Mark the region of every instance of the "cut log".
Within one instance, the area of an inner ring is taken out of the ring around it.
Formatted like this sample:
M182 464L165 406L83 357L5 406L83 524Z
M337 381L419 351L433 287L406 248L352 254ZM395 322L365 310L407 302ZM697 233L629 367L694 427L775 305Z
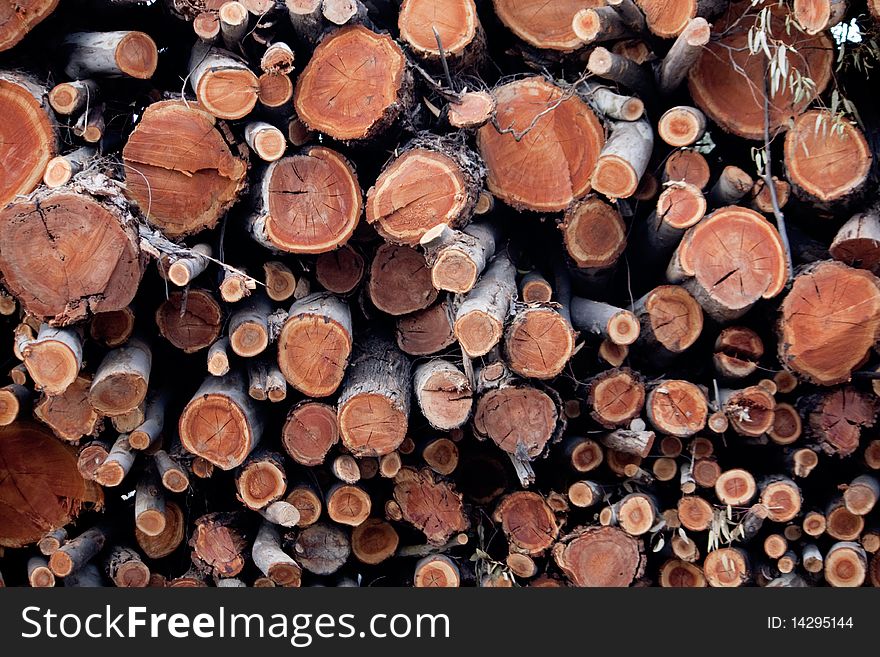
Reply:
M801 513L802 499L801 490L793 480L781 476L774 476L765 481L761 488L760 503L764 505L768 511L767 518L772 521L782 523L790 521Z
M710 206L714 208L737 204L753 187L754 181L748 173L735 166L726 166L722 171L718 179L707 196Z
M865 394L850 386L844 386L819 395L803 398L798 404L808 412L807 419L811 433L817 439L822 450L829 454L836 454L840 456L846 456L853 453L859 446L862 428L874 426L878 411L878 401L876 397Z
M322 504L321 498L309 484L301 484L292 487L286 498L286 502L294 506L299 513L299 519L295 526L299 527L306 527L316 523L321 514L323 505Z
M659 574L659 586L666 588L702 588L706 586L706 580L702 568L693 564L677 559L670 559L661 566Z
M512 548L530 555L540 555L553 545L559 534L560 527L552 510L541 495L533 492L519 491L503 498L494 511L493 519L500 524Z
M611 133L601 151L591 178L591 185L594 190L613 200L630 197L634 194L647 167L653 147L654 134L650 124L645 120L628 122L616 122L612 124Z
M536 269L524 275L520 280L519 288L522 301L526 303L549 303L553 295L553 289L549 281L545 278Z
M588 438L578 437L573 437L568 439L564 443L564 451L568 457L571 465L574 470L580 473L585 473L597 469L604 459L604 453L601 446L596 442Z
M353 141L367 139L380 132L392 124L407 105L412 82L403 53L391 36L378 34L360 25L342 27L322 40L297 80L294 103L297 115L310 129L321 132L341 141ZM358 71L358 84L353 84L347 71ZM368 104L360 101L367 97L372 100Z
M706 131L706 118L698 109L688 106L675 106L664 113L659 120L657 129L659 137L667 144L676 148L690 146L699 140Z
M78 471L76 454L61 443L42 427L31 423L17 422L5 427L0 427L0 513L0 547L22 547L39 541L46 533L67 525L79 512L84 504L93 503L100 505L103 499L100 489L82 478ZM39 454L39 459L32 458L34 454Z
M591 481L582 480L577 481L570 485L567 492L567 496L572 505L578 508L586 508L599 503L603 497L601 486Z
M127 195L135 201L150 222L172 238L195 233L216 226L219 219L238 198L246 185L247 160L243 151L230 145L232 141L223 125L204 109L176 101L163 101L149 105L129 138L122 152L125 169Z
M703 566L704 574L710 587L740 587L750 578L749 562L745 552L738 548L719 548L706 554Z
M827 202L839 200L858 192L866 182L871 165L872 157L867 141L856 125L844 120L839 120L828 110L813 110L798 116L785 138L785 165L788 179L796 193L804 198Z
M173 553L183 542L187 529L183 511L175 502L168 500L165 506L165 526L162 532L156 536L149 536L136 527L135 532L135 538L144 555L152 559L160 559Z
M575 34L572 25L575 14L583 8L599 7L605 4L600 0L589 0L583 1L565 0L544 6L521 0L493 0L495 14L515 35L530 45L540 49L565 53L577 50L584 46L583 41Z
M289 267L280 261L271 260L263 263L263 269L266 286L266 293L271 300L276 302L285 301L294 295L297 285L297 280L295 275Z
M301 579L301 568L293 558L281 549L281 538L277 530L269 523L264 522L256 535L252 549L252 558L258 569L267 577L280 586L299 587Z
M189 83L204 110L218 118L235 120L247 116L253 109L258 99L259 82L256 75L251 71L246 62L230 52L197 41L193 48L189 62Z
M220 28L223 41L227 48L234 50L238 48L241 41L247 32L249 16L247 8L241 3L234 0L222 3L217 14L220 22Z
M152 351L146 342L138 338L131 338L124 346L108 352L97 369L89 393L89 402L99 413L109 416L121 415L140 405L146 398L152 364Z
M880 498L880 483L876 478L869 475L860 475L853 480L846 488L843 495L844 503L848 511L856 515L863 516L867 515L875 506Z
M371 499L368 493L362 488L356 485L344 484L338 484L328 492L326 501L327 513L331 520L342 525L355 527L361 524L368 518L371 511Z
M603 47L596 47L591 51L587 64L587 69L592 74L629 88L633 92L645 97L650 97L654 95L653 81L647 72L634 61L623 55L616 54Z
M268 345L269 339L268 317L271 309L267 298L261 295L256 295L251 297L230 316L228 324L229 339L232 350L241 357L252 358L262 353Z
M629 35L629 27L618 12L612 7L585 8L577 12L572 19L572 30L578 38L586 44L617 40Z
M642 542L615 527L580 527L570 534L561 538L552 551L554 560L572 584L582 587L618 587L629 586L643 575L645 564Z
M216 13L208 11L202 11L195 16L192 21L193 30L200 40L207 44L213 44L218 38L220 34L220 22Z
M60 46L66 58L64 71L67 76L75 80L87 79L96 76L119 77L132 77L138 79L150 79L155 72L158 62L158 50L156 44L149 35L138 31L116 31L112 32L77 32L68 34Z
M446 438L439 438L429 442L422 448L422 458L426 464L435 472L444 476L449 476L455 471L459 463L459 450L455 442Z
M637 537L644 535L654 526L657 516L656 503L648 496L641 493L632 493L625 496L614 508L618 524L628 535Z
M119 486L131 470L133 466L136 455L132 450L129 444L127 435L123 434L117 438L107 456L95 472L95 481L106 488Z
M133 309L129 306L119 310L97 313L92 319L89 326L89 332L92 339L110 348L118 347L125 343L133 333L135 318Z
M833 538L842 541L856 541L864 529L865 523L865 519L861 516L851 513L845 506L843 498L837 498L828 505L825 515L826 521L826 533Z
M322 253L334 250L348 241L356 227L363 209L363 198L354 169L348 160L335 151L322 147L308 147L299 154L281 159L269 165L262 177L261 194L261 210L250 219L249 228L257 242L271 249L294 253Z
M571 312L572 324L579 329L600 335L617 345L630 345L636 341L640 333L639 321L632 312L604 303L574 296L571 300Z
M747 377L755 372L764 352L763 343L759 335L749 328L738 326L724 328L716 339L714 349L713 362L716 373L725 378L738 379Z
M200 243L195 245L188 254L173 259L169 258L160 264L160 275L166 276L169 281L180 287L185 287L196 277L207 269L212 255L212 250L209 244Z
M500 341L511 303L516 296L515 269L506 254L498 254L474 287L467 295L456 311L454 331L463 350L468 357L473 358L487 354Z
M351 455L343 453L337 456L333 461L331 465L331 471L336 478L348 484L354 484L361 480L361 473L359 463L357 459Z
M489 438L504 451L518 458L530 460L541 455L550 443L556 439L564 428L565 420L560 408L561 402L552 396L552 390L534 387L523 382L507 378L480 396L474 411L473 428L477 435Z
M416 247L430 230L443 225L455 228L465 225L472 218L482 184L483 168L477 156L460 141L425 135L416 138L401 148L396 158L382 171L375 184L367 193L366 218L387 241Z
M215 376L222 376L228 373L230 369L229 358L228 354L229 342L228 337L223 337L213 343L208 350L207 361L207 369L209 373Z
M342 382L352 348L352 331L350 311L347 304L328 293L315 293L295 302L292 306L278 338L278 365L288 383L308 396L323 397L334 393Z
M459 101L450 103L447 107L447 119L451 126L460 129L477 129L490 122L495 118L497 107L495 98L487 91L480 90L462 93ZM478 199L477 214L484 214L485 211L481 212L480 202ZM485 201L485 197L481 195L480 199Z
M757 485L751 473L740 468L723 471L715 482L715 494L723 504L735 506L745 506L757 495Z
M19 415L22 409L26 406L31 394L29 388L14 383L0 388L0 426L7 426L13 423Z
M340 527L323 522L310 525L297 534L292 550L294 557L302 567L309 572L318 575L329 575L338 571L348 559L351 552L351 545L347 535Z
M356 456L381 456L395 450L401 443L407 431L411 394L410 361L385 339L378 336L370 336L359 346L343 382L338 402L338 422L342 443Z
M43 323L36 338L25 343L19 350L36 389L41 390L47 395L51 396L63 393L78 377L83 362L82 335L78 329L61 329L55 328Z
M316 466L323 463L330 448L338 442L339 434L335 409L328 405L310 401L303 401L294 406L289 413L283 428L281 438L284 449L295 462L308 466Z
M872 209L865 212L857 213L846 222L837 233L829 248L829 253L834 259L850 266L869 270L876 274L880 271L880 216Z
M34 78L18 73L0 72L0 110L6 119L0 127L0 158L17 163L14 167L5 168L0 176L0 207L4 206L18 195L30 193L39 183L49 162L58 152L58 137L56 124L49 111L45 89ZM0 28L0 44L4 43L2 34L8 29L4 23Z
M575 96L567 97L562 89L539 77L531 77L503 85L492 92L498 104L495 121L478 130L479 151L488 170L487 187L494 196L515 208L539 211L560 211L590 191L590 180L600 152L604 144L604 134L594 114L586 104ZM559 10L554 6L548 13L556 14ZM583 2L570 3L581 7Z
M195 528L188 542L192 549L192 560L198 569L209 572L218 577L233 577L241 572L245 564L244 552L248 544L246 534L242 527L242 514L235 512L217 512L207 514L195 520Z
M165 530L166 524L166 503L157 471L153 468L148 468L142 475L136 487L135 500L135 526L144 534L151 537L159 536Z
M705 215L707 204L705 197L699 188L687 182L669 182L658 198L655 211L649 216L642 229L645 243L643 248L647 262L666 263L674 250L679 244L686 230L697 224Z
M260 441L263 420L247 394L243 376L237 372L232 372L223 377L210 377L205 380L190 402L186 405L179 419L179 433L182 444L186 450L205 459L212 464L224 470L229 470L241 464Z
M765 179L762 177L756 180L749 195L749 199L751 207L758 211L766 214L770 214L774 212L774 205L770 188L766 183ZM774 187L776 192L777 206L781 209L787 205L791 192L791 187L785 180L781 180L773 176Z
M713 521L714 511L710 503L701 497L694 495L687 495L680 498L677 506L678 516L683 527L692 531L705 531Z
M34 556L29 559L27 563L27 573L29 585L34 588L51 588L55 586L55 576L48 565L48 561L42 557Z
M804 533L812 537L818 537L825 533L827 525L827 521L824 514L816 511L811 511L804 515L802 526Z
M463 294L472 290L479 277L494 254L501 234L493 223L482 222L470 225L461 231L451 229L446 226L438 226L426 232L419 241L424 249L426 261L431 270L431 280L434 288Z
M756 212L735 205L717 210L686 232L667 269L667 277L670 282L683 284L711 317L722 322L734 320L744 314L760 299L770 299L781 292L787 280L787 266L781 239L774 227Z
M132 301L143 271L143 267L134 219L119 195L119 185L110 179L97 175L71 187L38 190L31 195L10 204L0 212L0 241L19 245L15 250L4 249L0 256L0 266L6 287L30 313L62 325L81 319L92 313L122 309ZM113 199L113 204L100 201L91 194L92 190Z
M708 411L706 396L700 388L689 382L681 380L663 380L649 392L646 405L647 416L654 428L661 433L681 437L693 436L705 427Z
M111 548L105 559L105 567L108 578L118 587L129 588L143 588L149 585L151 577L150 569L141 559L140 555L136 551L124 546L118 545Z
M101 526L95 526L86 530L75 538L67 542L51 555L49 562L49 566L54 576L65 577L84 566L104 548L109 534L108 528Z
M276 41L268 46L261 56L260 63L260 68L264 73L284 75L288 75L293 71L295 59L295 54L292 48L287 44L281 41ZM261 10L258 14L263 13Z
M760 386L751 386L740 390L721 390L719 400L733 430L740 435L750 437L759 437L771 429L775 420L775 398Z
M212 294L208 290L187 288L186 292L172 291L167 300L160 305L156 312L155 319L160 334L174 346L186 353L192 353L205 349L214 343L219 336L223 316L220 306Z
M864 550L857 543L847 542L838 542L831 546L825 556L824 577L827 583L833 587L861 587L866 579L867 569L867 557ZM876 564L876 556L872 563Z
M562 231L566 250L573 262L580 268L599 269L607 268L615 264L627 245L627 234L626 227L618 211L598 197L592 196L572 204L566 210L560 227Z
M777 402L774 411L774 418L773 425L767 430L767 434L774 443L781 445L788 445L797 441L801 434L802 430L802 423L800 415L796 409L790 404Z
M629 425L630 421L641 413L645 400L645 388L641 377L635 372L627 368L606 370L593 378L590 383L587 401L591 409L591 417L602 426L610 429ZM612 446L615 450L620 448Z
M504 350L507 364L513 372L523 377L545 380L554 378L560 374L571 358L575 347L575 334L568 320L551 305L533 304L517 311L509 321L504 336Z
M456 588L460 586L461 576L458 566L446 555L438 554L424 557L416 563L413 578L413 587L418 588Z
M338 249L318 255L315 266L315 278L320 285L330 292L340 295L347 295L351 293L360 285L365 273L365 260L358 250L349 245L344 245Z
M441 59L440 41L443 54L449 65L458 69L478 64L485 47L485 35L481 26L474 0L455 0L445 3L442 8L442 18L438 18L439 7L430 0L404 0L401 4L397 22L401 40L405 42L411 51L420 58L433 63Z
M370 299L377 309L388 314L398 316L425 309L437 299L438 292L431 283L431 273L422 254L414 248L386 243L378 248L371 263L368 287Z
M671 94L680 86L700 57L704 46L708 45L711 35L711 27L703 17L697 17L691 19L680 33L657 69L656 74L657 85L660 91L665 94Z
M300 520L300 513L298 509L287 501L277 501L268 505L263 509L257 511L267 522L287 528L296 527Z
M462 426L470 416L473 400L473 392L468 379L462 371L451 362L443 360L431 360L416 367L413 372L413 389L421 412L434 428L442 430L451 430Z
M649 353L656 355L656 350L661 349L672 354L682 353L696 342L703 330L703 313L701 307L683 287L671 285L664 285L655 288L634 303L631 309L640 325L639 343Z
M398 320L396 333L398 346L405 353L414 356L430 355L439 352L455 342L450 306L448 302L442 301L422 311L402 317Z
M235 303L249 296L256 288L256 281L252 278L243 269L225 268L223 275L223 279L219 286L220 295L222 300L228 303Z
M797 277L781 308L779 350L779 358L783 365L807 379L823 386L848 381L852 371L864 361L880 330L880 283L870 272L850 268L837 262L820 262L806 268Z
M617 94L608 87L590 81L586 81L578 87L578 93L597 113L610 119L625 121L636 121L644 115L644 102L636 97Z
M664 182L677 182L686 183L702 190L707 186L711 174L711 170L705 156L695 149L682 149L674 152L667 158L663 166L663 173L662 177Z
M600 439L603 445L616 453L622 453L635 455L641 458L647 457L654 443L655 435L653 431L626 429L618 429L605 435Z
M748 47L748 36L759 20L760 9L739 1L713 24L713 34L719 37L704 46L702 54L690 72L690 90L693 100L712 120L725 130L747 139L762 139L764 131L764 78L767 61L763 52L753 55ZM808 35L798 30L786 31L785 27L788 7L772 7L769 27L775 38L792 47L802 56L788 63L815 83L795 100L793 90L786 84L781 85L769 102L770 132L774 133L785 127L787 122L801 113L826 87L831 77L831 70L834 54L830 39L824 34Z
M806 33L812 35L821 33L842 21L848 9L848 0L794 0L792 6L792 16Z
M8 50L17 44L37 25L51 14L58 7L58 0L24 0L5 8L0 19L0 51Z
M454 533L465 531L470 526L462 508L462 498L451 485L436 479L432 471L428 469L416 470L412 468L403 468L396 477L393 496L401 511L403 519L424 533L429 543L433 545L444 545Z
M236 471L235 482L237 493L237 498L248 508L254 510L264 509L272 503L281 499L285 494L287 487L287 479L283 457L279 454L264 450L259 450L252 453Z
M43 177L44 184L50 188L57 188L67 184L75 175L79 173L95 159L96 149L89 146L84 146L66 154L54 157L48 162Z

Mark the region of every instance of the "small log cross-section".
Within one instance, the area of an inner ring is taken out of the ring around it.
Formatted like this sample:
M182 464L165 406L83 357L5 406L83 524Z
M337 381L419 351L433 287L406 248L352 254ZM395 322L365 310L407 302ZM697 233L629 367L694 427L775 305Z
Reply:
M591 196L583 200L575 202L566 209L560 228L563 233L564 244L568 255L577 267L587 269L605 269L616 263L627 244L627 232L626 227L619 213L610 205L598 197Z
M439 292L434 287L431 281L431 272L422 253L411 247L386 243L378 248L371 263L368 286L369 297L376 308L388 314L396 316L404 315L425 309L437 299Z
M403 469L396 475L393 496L400 508L402 518L424 533L429 543L433 545L443 545L455 534L466 530L469 524L462 507L462 498L451 485L437 479L429 469L418 470L408 467Z
M262 431L262 417L257 413L254 403L247 394L244 378L240 373L232 372L224 377L211 377L207 378L183 411L179 420L179 432L181 441L187 450L224 470L229 470L241 464L259 442Z
M650 351L658 347L672 354L678 354L690 348L701 335L703 328L703 313L700 306L687 290L679 286L664 285L655 288L634 303L632 309L640 324L639 345L643 345Z
M446 225L455 228L465 225L472 217L482 184L483 170L477 157L460 141L421 135L402 148L400 153L383 171L367 195L366 218L384 238L392 242L416 246L429 230L441 225Z
M342 442L355 456L382 456L395 450L406 436L412 389L409 359L386 340L378 336L372 336L365 339L353 357L342 386L338 401L338 416L339 430Z
M466 375L454 364L445 360L431 360L417 366L413 373L413 388L420 410L432 427L442 430L451 430L462 426L470 416L473 403L473 391Z
M708 406L706 397L702 390L692 383L682 380L665 380L652 389L648 396L646 406L648 418L655 429L661 433L681 437L693 436L705 427L708 414Z
M504 349L510 369L520 376L544 380L553 378L560 374L572 355L575 345L575 334L568 320L552 306L540 304L533 304L521 309L510 319L505 332Z
M851 373L866 357L877 339L880 328L880 281L868 271L851 268L836 262L820 262L806 268L797 276L790 292L782 303L779 325L779 359L787 368L809 380L824 385L831 385L849 380Z
M291 408L282 430L281 439L286 452L297 463L307 466L316 466L322 464L328 452L339 441L339 434L335 409L328 405L310 401L303 401Z
M311 146L296 154L273 162L263 174L260 191L261 209L250 221L250 231L257 241L270 249L294 253L322 253L334 250L348 241L357 225L363 210L363 197L354 169L347 159L335 151L319 146Z
M530 77L503 85L494 90L497 106L496 119L478 130L478 146L488 171L487 180L488 189L497 197L515 208L539 211L559 211L569 206L571 202L584 196L590 191L593 172L604 143L604 133L590 107L576 96L566 97L562 89L539 77Z
M406 105L412 82L404 54L394 40L388 34L378 34L361 25L342 27L324 38L318 46L297 80L294 103L297 115L310 129L321 132L341 141L352 141L366 139L380 132L394 122ZM371 102L363 102L368 97Z
M202 107L213 116L224 119L240 119L248 115L255 106L258 99L259 83L256 75L251 71L246 62L231 52L211 46L203 42L197 42L192 50L189 62L189 75L188 80Z
M624 587L630 585L642 576L645 565L642 542L615 527L580 527L562 538L554 546L552 551L554 560L574 585L584 587Z
M610 429L626 425L641 413L645 400L645 388L640 376L628 368L607 370L594 377L589 386L589 392L587 401L591 409L591 417L603 426Z
M731 206L715 211L686 232L667 269L667 277L670 282L682 284L702 306L705 312L718 321L729 321L737 318L746 312L760 299L772 298L781 292L787 280L787 266L780 236L771 224L755 211L735 206Z
M95 373L89 393L90 404L99 412L108 416L122 415L137 407L145 400L148 388L152 363L152 354L149 344L138 338L131 338L125 345L107 353Z
M176 347L186 353L193 353L207 348L215 342L221 330L222 310L214 296L206 290L187 288L186 292L173 291L156 311L155 319L160 334Z
M57 7L60 0L18 0L15 4L5 8L0 18L0 51L8 50L18 43L38 24L50 15Z
M581 8L597 8L605 5L604 0L562 0L546 5L537 4L524 0L493 0L496 15L514 34L528 44L537 48L565 53L580 49L585 45L581 38L575 33L572 27L574 17Z
M192 548L192 559L197 566L205 569L219 577L233 577L239 574L245 565L244 553L248 543L246 535L242 527L243 518L241 513L233 512L216 512L202 516L195 521L195 528L188 542Z
M472 290L495 251L500 236L497 227L488 221L469 225L461 231L454 230L445 225L439 225L425 232L420 241L425 253L426 261L431 270L431 280L434 288L463 294Z
M516 295L515 269L507 255L502 253L498 255L474 287L467 295L456 311L454 326L455 334L465 354L472 358L487 354L500 340L512 301Z
M333 295L325 293L315 293L297 301L292 305L278 339L278 365L288 383L298 390L311 397L325 397L336 391L343 379L352 347L352 334L351 317L348 305Z
M866 394L850 386L843 386L818 395L802 398L798 405L807 412L806 418L811 432L823 451L841 456L852 454L859 446L862 427L873 427L880 405L875 395Z
M238 198L246 185L247 160L244 154L233 145L227 130L210 114L197 106L176 101L162 101L148 106L122 151L125 172L127 193L137 204L150 222L172 238L214 227L225 212Z
M501 526L513 549L532 555L540 555L548 549L558 537L560 528L554 513L542 496L534 492L520 491L504 497L496 508L493 517Z
M441 56L437 39L442 43L443 53L452 65L458 68L474 63L485 43L485 39L474 0L453 0L445 2L441 7L431 0L404 0L401 5L398 20L401 40L405 42L413 53L429 62L437 62ZM442 9L442 21L437 15Z
M43 323L36 338L26 342L20 349L22 358L35 387L50 396L63 393L78 377L83 361L81 334L75 329L57 329Z

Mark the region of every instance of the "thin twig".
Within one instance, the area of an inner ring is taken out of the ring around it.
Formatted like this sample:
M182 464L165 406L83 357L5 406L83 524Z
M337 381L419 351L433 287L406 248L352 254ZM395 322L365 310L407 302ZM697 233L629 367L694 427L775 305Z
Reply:
M770 109L769 92L766 73L765 72L764 83L764 148L765 152L764 173L765 183L769 190L773 212L782 241L785 252L787 268L787 277L789 284L793 279L793 265L791 249L784 216L780 207L775 184L772 177L772 168L770 152Z
M450 88L454 92L456 91L456 87L451 75L448 64L444 48L443 47L441 38L435 26L432 25L432 30L436 40L444 73Z

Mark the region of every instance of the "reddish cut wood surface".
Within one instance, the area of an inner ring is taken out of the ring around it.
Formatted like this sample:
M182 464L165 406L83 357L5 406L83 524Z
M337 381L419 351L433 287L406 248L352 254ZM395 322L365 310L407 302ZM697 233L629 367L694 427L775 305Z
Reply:
M474 427L481 434L489 437L503 450L512 454L516 454L523 447L530 458L541 454L548 441L552 437L558 420L558 410L552 399L545 393L535 388L527 387L508 387L489 391L481 397L477 403L474 416Z
M227 470L240 464L249 453L252 442L247 417L240 407L227 396L213 393L203 395L192 400L183 411L179 420L179 431L181 439L187 449L223 469Z
M398 474L393 494L394 499L398 504L405 519L419 529L423 531L429 543L442 546L453 534L468 529L468 522L463 512L461 496L448 484L442 481L437 481L431 471L426 469L418 472L407 467Z
M701 286L716 300L726 308L739 309L748 307L760 298L772 298L781 292L785 285L787 272L781 239L774 227L758 213L741 207L732 206L717 211L688 231L679 248L678 254L684 270L693 274Z
M479 149L488 170L487 186L494 195L516 208L540 211L557 211L565 209L572 201L586 195L590 189L590 180L604 141L604 133L593 111L576 96L563 98L563 90L540 77L531 77L503 85L493 91L497 104L496 121L480 128L478 135ZM544 3L551 8L556 3Z
M662 432L682 437L693 435L702 429L705 425L708 413L706 398L702 392L695 384L682 380L667 380L651 391L648 401L650 416L655 427Z
M687 349L699 338L703 327L703 316L702 309L696 301L683 287L669 285L656 288L649 294L645 304L652 332L657 341L670 351L678 353Z
M494 514L495 519L501 521L503 530L512 544L530 554L539 554L552 545L559 533L559 526L554 514L542 496L534 492L520 491L507 496L500 503Z
M350 246L344 246L338 249L322 254L316 259L315 270L315 279L328 291L337 294L347 294L355 289L363 277L365 265L363 256Z
M590 527L577 533L573 537L565 537L554 548L553 552L556 562L574 585L584 587L628 587L640 573L643 567L643 559L640 548L640 541L628 535L617 527Z
M369 292L372 302L380 310L392 315L404 315L426 308L436 300L438 293L431 281L431 273L421 252L409 247L385 243L377 250L370 268Z
M581 9L604 6L604 0L554 0L550 2L543 0L493 0L496 15L517 36L529 44L538 48L568 52L581 48L584 44L573 31L572 22L575 15Z
M837 122L834 114L826 110L812 110L801 115L794 121L794 127L786 135L784 152L786 168L790 182L821 201L832 201L843 197L860 187L866 180L871 167L872 155L867 142L858 127L845 120Z
M270 241L283 250L295 253L321 253L332 250L347 241L357 225L363 209L363 198L354 170L345 158L336 152L326 148L314 147L302 154L280 160L273 166L268 185L268 215L266 226Z
M723 129L748 139L759 139L763 137L764 123L764 99L763 95L766 58L763 52L752 56L748 48L748 33L755 26L762 7L751 7L749 2L740 2L731 6L713 25L713 39L704 48L702 55L690 72L689 84L692 97L699 107ZM803 76L811 78L815 84L814 93L807 93L795 104L793 92L784 84L770 100L771 133L785 128L788 120L801 113L817 95L824 91L830 79L834 52L830 39L824 34L809 36L796 29L786 30L785 19L787 10L773 5L773 17L771 23L773 37L793 46L799 55L789 60L789 65L798 69Z
M387 396L370 393L356 395L339 408L338 413L339 424L345 445L357 456L381 456L395 450L401 443L406 435L408 418Z
M57 7L59 0L1 0L0 5L0 51L8 50L18 43L39 23L51 14Z
M573 204L566 210L561 228L563 232L565 246L569 255L578 267L587 268L598 268L607 267L616 262L626 246L626 227L619 213L611 206L597 197L591 197Z
M17 195L31 192L40 182L50 159L56 155L55 135L48 115L34 96L26 89L8 80L0 79L0 109L4 118L0 123L0 207L4 206ZM0 1L0 50L3 50L4 27L3 20L4 3ZM14 20L20 20L15 15Z
M234 203L245 184L247 162L245 158L233 152L211 115L191 103L187 106L176 101L163 101L149 106L123 149L127 193L139 206L150 222L171 238L193 233L215 226L220 216Z
M303 465L314 466L322 464L331 447L339 441L339 427L336 422L336 410L331 406L314 402L303 402L291 408L280 434L284 448L293 460Z
M0 243L16 245L15 249L0 250L0 266L6 286L24 305L28 311L39 317L65 321L81 319L87 314L122 309L131 302L137 290L142 273L138 244L131 233L124 228L115 214L90 197L68 192L59 192L39 201L21 201L13 203L0 212Z
M42 427L33 423L17 422L0 429L0 546L17 548L34 543L50 531L68 524L86 502L100 505L103 500L101 489L84 480L77 469L76 453L64 445Z
M460 54L469 43L475 38L477 26L479 22L474 0L446 0L441 3L434 0L404 0L401 5L398 20L401 37L417 53L432 57L439 57L440 53L433 29L436 29L446 55L454 56Z
M368 138L385 122L393 119L399 110L398 97L405 81L406 61L402 51L390 36L377 34L362 26L356 25L342 28L332 33L319 44L297 81L294 103L298 117L314 130L323 132L338 140L355 140Z
M156 321L161 333L171 344L187 353L192 353L208 347L216 340L220 333L222 312L218 303L211 294L203 290L188 290L184 307L184 293L179 291L172 292L167 300L162 303L156 312Z
M290 319L285 323L278 341L278 364L287 381L298 390L310 396L322 397L332 394L338 387L342 381L352 349L352 338L342 325L330 318L312 314L301 314Z
M696 16L698 4L697 0L636 0L636 4L641 8L645 15L646 21L652 33L664 38L671 38L681 33L687 25L690 19Z
M522 313L511 321L505 336L505 349L510 367L521 376L548 379L559 375L569 360L575 347L575 335L569 323L556 311L550 308L535 308Z
M861 363L877 338L880 327L880 281L868 271L853 269L836 262L824 262L797 277L781 308L781 334L779 343L780 359L787 367L815 382L826 385L847 381L853 369Z
M455 228L469 202L467 183L459 165L448 155L424 148L415 148L403 154L381 173L375 185L368 193L366 209L366 218L388 241L415 246L426 232L435 226L446 224Z

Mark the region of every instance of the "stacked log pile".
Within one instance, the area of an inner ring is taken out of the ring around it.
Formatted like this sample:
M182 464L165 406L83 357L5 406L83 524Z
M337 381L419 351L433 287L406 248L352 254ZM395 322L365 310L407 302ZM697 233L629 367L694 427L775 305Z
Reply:
M864 67L839 64L869 58L877 25L862 3L837 0L752 1L300 0L21 0L0 11L0 306L7 379L0 395L0 585L144 587L364 585L465 586L880 586L880 383L880 221L874 167L880 114L865 87Z

